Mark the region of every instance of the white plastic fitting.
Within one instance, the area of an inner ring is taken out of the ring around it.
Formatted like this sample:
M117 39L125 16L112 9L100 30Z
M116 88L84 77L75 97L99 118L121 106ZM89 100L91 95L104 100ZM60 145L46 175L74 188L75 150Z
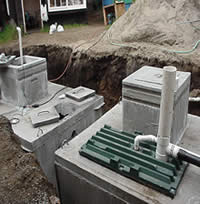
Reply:
M166 147L166 152L168 156L172 156L173 158L177 158L177 155L180 149L180 147L178 147L178 146L171 143L170 142L167 148Z
M21 32L21 28L19 27L16 28L18 32L19 44L20 56L20 60L22 66L23 64L23 55L22 42Z
M157 142L157 138L153 135L139 135L135 137L134 144L134 148L135 150L139 150L140 142L145 141L155 142L156 143Z
M163 68L163 81L161 97L160 114L158 132L157 139L156 158L163 161L167 161L168 156L167 155L166 150L170 142L171 127L172 123L173 115L174 93L174 92L176 88L176 67L170 66L168 66Z

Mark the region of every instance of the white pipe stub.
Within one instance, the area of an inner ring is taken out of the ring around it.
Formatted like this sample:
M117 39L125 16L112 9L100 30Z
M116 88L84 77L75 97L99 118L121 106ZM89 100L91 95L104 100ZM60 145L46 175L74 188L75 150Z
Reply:
M21 28L19 27L16 28L18 32L19 43L20 57L20 62L22 66L23 64L23 55L22 42L21 32Z

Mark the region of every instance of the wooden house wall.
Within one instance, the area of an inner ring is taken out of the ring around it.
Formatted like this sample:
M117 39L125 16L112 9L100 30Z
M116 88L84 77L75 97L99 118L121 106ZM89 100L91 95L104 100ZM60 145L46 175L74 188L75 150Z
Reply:
M21 0L9 0L10 16L10 18L14 19L15 23L18 25L23 25L23 17L21 5Z
M6 22L9 18L8 18L6 6L5 0L0 0L0 27L2 27Z
M40 1L38 0L24 0L24 11L29 13L35 20L36 18L36 20L38 24L39 25L41 21L40 6Z

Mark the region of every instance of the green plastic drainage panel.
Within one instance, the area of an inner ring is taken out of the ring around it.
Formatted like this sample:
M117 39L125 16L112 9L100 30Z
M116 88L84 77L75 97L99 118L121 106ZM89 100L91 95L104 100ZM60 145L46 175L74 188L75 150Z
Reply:
M138 132L134 132L133 134L113 129L109 126L106 125L98 131L95 136L92 136L81 148L79 152L83 156L102 165L107 167L112 170L136 181L153 188L173 198L176 194L176 192L188 164L179 160L171 158L170 157L169 162L165 162L155 159L156 145L150 142L141 142L140 145L141 146L140 151L135 151L133 147L134 143L134 140L137 135L142 135Z

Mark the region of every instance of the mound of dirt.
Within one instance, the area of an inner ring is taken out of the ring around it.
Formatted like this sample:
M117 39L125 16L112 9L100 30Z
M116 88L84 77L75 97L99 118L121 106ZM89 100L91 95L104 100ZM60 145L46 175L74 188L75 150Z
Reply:
M198 40L200 40L200 21L195 21L200 19L200 0L136 0L125 14L121 17L111 26L109 35L112 36L112 41L124 42L128 43L137 42L148 43L160 45L169 45L178 48L191 49Z
M34 155L31 153L27 153L22 150L19 143L16 138L13 132L10 124L8 120L4 117L0 115L0 151L1 149L0 156L0 203L9 204L13 203L18 204L44 203L46 204L51 203L51 199L55 196L56 192L53 186L47 182L47 180L39 166Z

